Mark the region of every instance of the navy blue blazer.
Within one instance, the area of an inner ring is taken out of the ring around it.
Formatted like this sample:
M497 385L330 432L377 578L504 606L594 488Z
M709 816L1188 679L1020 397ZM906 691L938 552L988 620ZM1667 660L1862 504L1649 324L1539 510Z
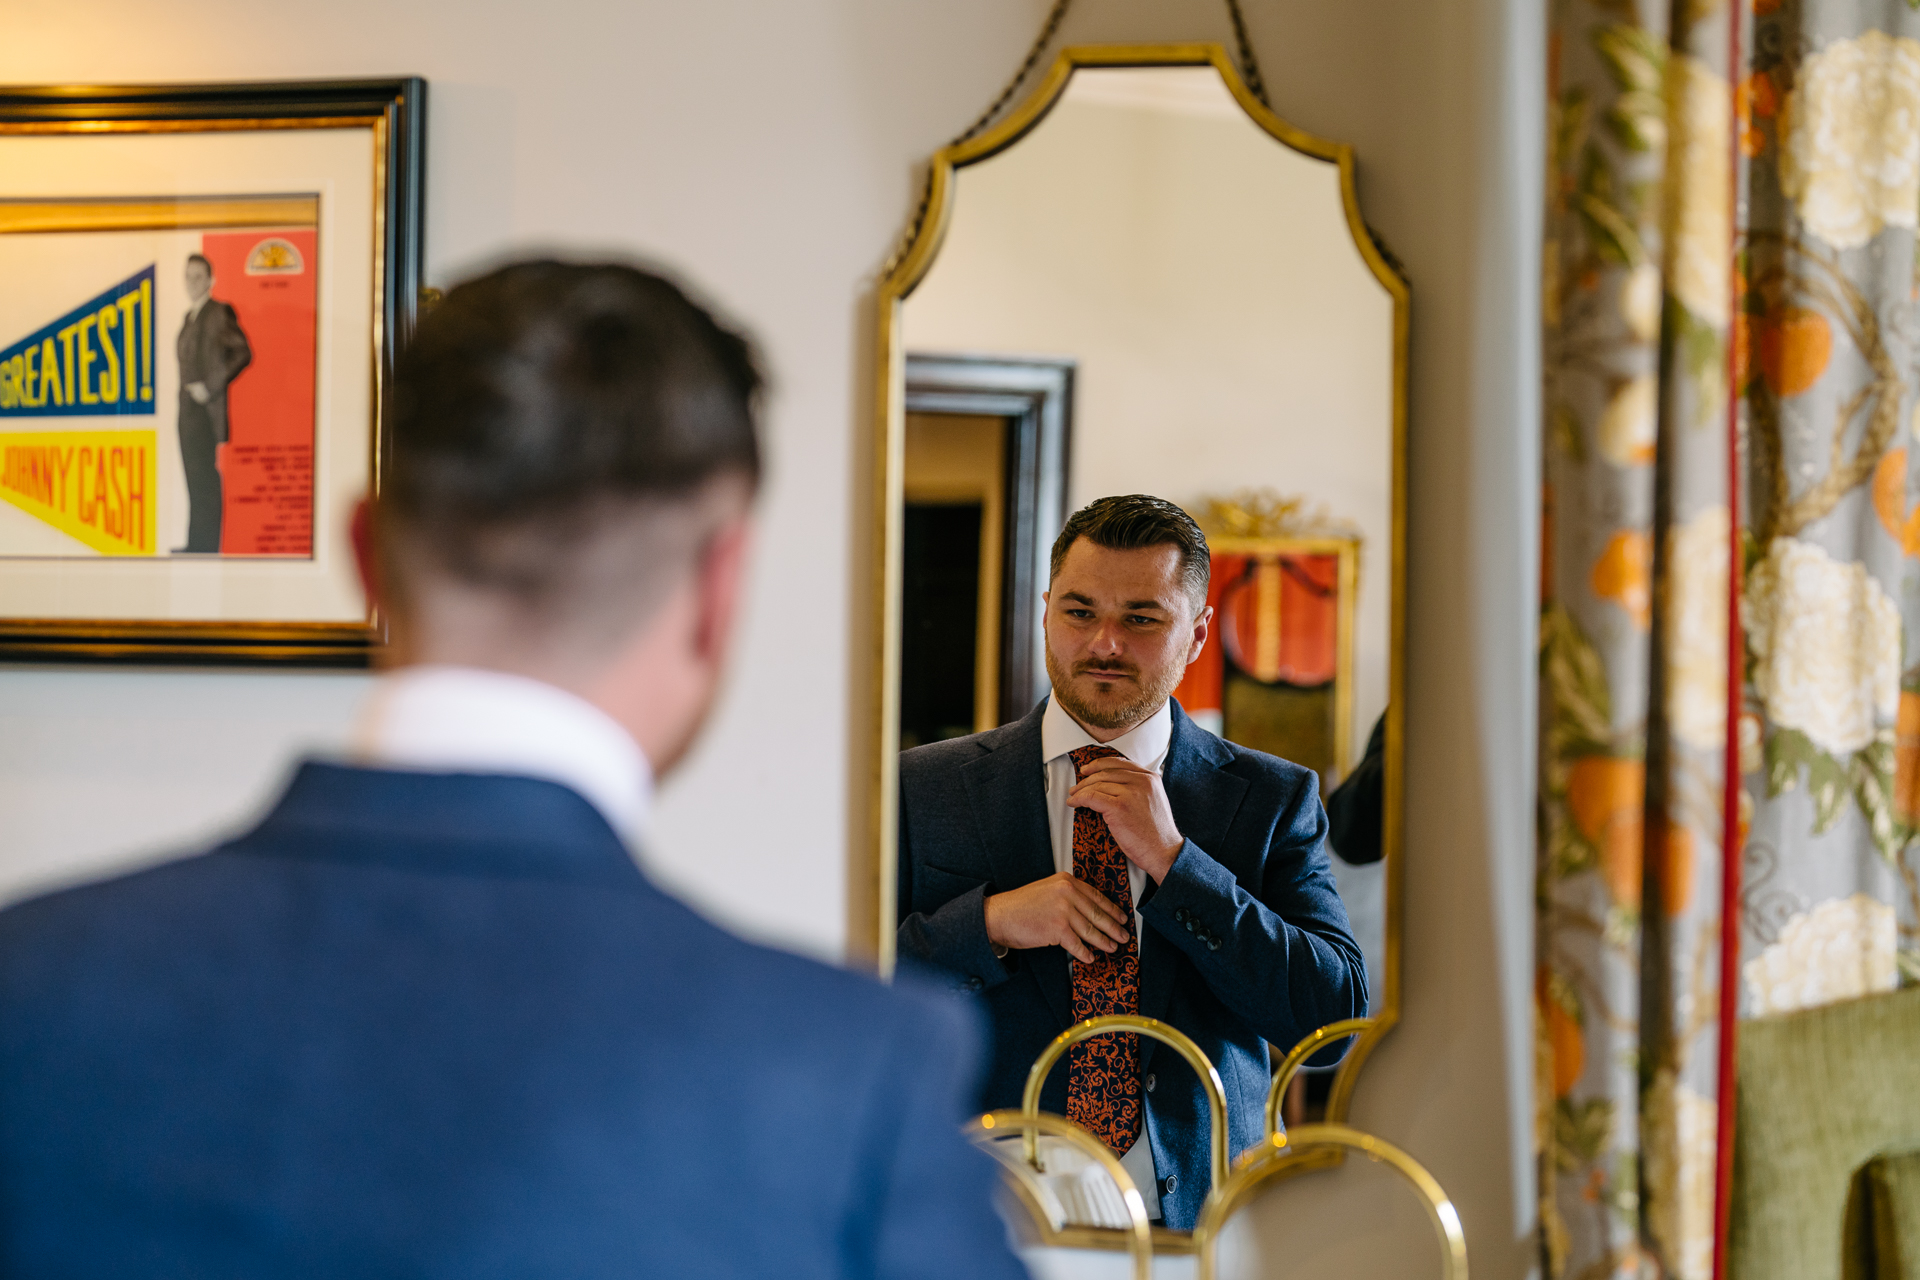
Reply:
M1312 770L1227 742L1195 726L1176 701L1162 780L1185 844L1164 881L1143 891L1139 1013L1176 1026L1198 1043L1222 1075L1229 1115L1229 1159L1260 1140L1270 1072L1266 1043L1289 1047L1328 1022L1364 1015L1368 997L1363 959L1334 886L1324 842L1327 826ZM994 1040L981 1105L991 1108L1018 1106L1029 1068L1051 1039L1072 1024L1069 955L1059 946L1017 952L998 960L985 931L984 898L1055 874L1046 810L1041 742L1044 701L1019 723L905 752L900 763L898 954L949 973L985 1001ZM1142 1037L1140 1060L1165 1223L1190 1230L1210 1187L1210 1122L1200 1081L1174 1051ZM1044 1110L1066 1112L1065 1062L1054 1070L1041 1097Z
M989 1200L996 1173L957 1133L975 1083L975 1044L965 1007L739 941L649 884L598 811L566 787L526 778L392 772L307 764L259 828L210 853L0 912L0 1272L10 1277L146 1278L772 1276L1021 1277Z

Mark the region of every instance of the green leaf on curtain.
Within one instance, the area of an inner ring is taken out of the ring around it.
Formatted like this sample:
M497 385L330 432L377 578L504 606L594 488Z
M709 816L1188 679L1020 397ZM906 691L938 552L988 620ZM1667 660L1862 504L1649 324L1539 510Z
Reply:
M1585 754L1612 754L1610 697L1605 667L1599 654L1563 605L1555 604L1545 609L1541 621L1541 686L1549 708L1548 749L1553 758L1563 760Z
M1568 89L1557 104L1551 124L1554 153L1562 171L1570 172L1586 138L1590 109L1586 91L1576 85Z
M1550 416L1550 426L1554 443L1574 463L1583 463L1587 460L1584 439L1578 419L1572 410L1564 405L1555 405Z
M1607 111L1606 122L1612 135L1619 144L1628 150L1642 152L1664 145L1666 138L1665 103L1658 92L1637 90L1624 93Z
M1614 1114L1613 1102L1605 1098L1593 1098L1577 1103L1571 1098L1562 1098L1556 1102L1553 1127L1556 1165L1563 1170L1571 1170L1599 1159L1610 1144Z
M1640 237L1628 219L1602 196L1588 191L1583 191L1575 197L1574 207L1601 257L1629 267L1636 267L1644 261L1646 256Z
M1805 735L1796 729L1782 728L1776 730L1765 742L1764 755L1767 777L1767 794L1770 799L1792 789L1798 784L1801 768L1810 762L1819 751Z
M1884 859L1897 866L1902 851L1913 833L1913 829L1896 816L1893 800L1895 750L1892 733L1882 728L1873 742L1852 756L1851 767L1854 798L1867 822L1871 837L1877 850Z
M1667 54L1666 42L1642 28L1628 25L1609 25L1597 28L1593 35L1594 47L1606 64L1616 84L1624 90L1638 90L1658 94L1663 84Z
M1823 834L1831 828L1843 811L1849 798L1848 771L1841 761L1827 753L1816 750L1808 765L1808 788L1815 807L1814 835Z

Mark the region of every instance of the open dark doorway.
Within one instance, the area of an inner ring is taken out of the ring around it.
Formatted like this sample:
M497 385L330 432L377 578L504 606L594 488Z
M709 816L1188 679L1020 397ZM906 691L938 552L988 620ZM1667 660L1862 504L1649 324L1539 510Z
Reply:
M1069 359L908 353L905 363L905 408L908 420L902 608L901 730L903 748L964 726L969 733L1020 718L1046 691L1040 593L1045 589L1051 545L1064 519L1075 363ZM970 517L975 538L971 557L957 544ZM958 718L963 703L972 705L972 715ZM970 583L974 607L962 604Z

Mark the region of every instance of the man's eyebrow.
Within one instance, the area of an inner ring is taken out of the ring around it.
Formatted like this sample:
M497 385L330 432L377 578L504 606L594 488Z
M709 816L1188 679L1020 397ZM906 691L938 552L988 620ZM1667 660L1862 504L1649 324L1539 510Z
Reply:
M1171 612L1170 608L1158 600L1150 599L1128 601L1123 607L1129 610L1142 610L1151 609L1163 612Z
M1090 605L1096 603L1089 597L1076 591L1068 591L1061 594L1063 599Z

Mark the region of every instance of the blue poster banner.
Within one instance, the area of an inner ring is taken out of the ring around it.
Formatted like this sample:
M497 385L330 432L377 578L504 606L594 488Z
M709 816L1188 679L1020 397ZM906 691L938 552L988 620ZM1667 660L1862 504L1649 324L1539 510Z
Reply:
M155 414L154 269L151 265L0 352L0 419L20 417L87 417Z

